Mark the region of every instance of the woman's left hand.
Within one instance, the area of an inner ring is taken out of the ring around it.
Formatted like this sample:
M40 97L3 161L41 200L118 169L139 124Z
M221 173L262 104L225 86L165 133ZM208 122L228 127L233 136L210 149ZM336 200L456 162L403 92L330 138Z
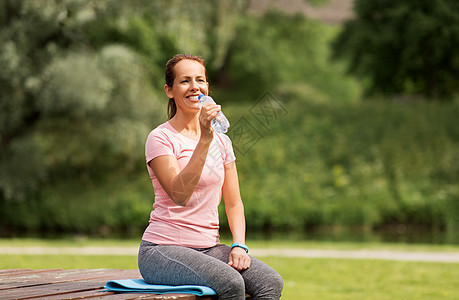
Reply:
M238 271L241 271L249 268L251 260L249 256L244 249L238 247L234 247L230 252L228 265L229 265Z

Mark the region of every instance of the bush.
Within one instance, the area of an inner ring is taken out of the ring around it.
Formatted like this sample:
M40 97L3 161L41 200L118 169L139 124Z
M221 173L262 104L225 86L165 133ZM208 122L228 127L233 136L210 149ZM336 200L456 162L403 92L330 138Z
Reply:
M286 229L308 228L312 226L361 226L374 229L388 225L401 224L421 226L426 228L455 230L457 223L451 209L456 204L458 195L456 185L459 167L457 162L458 132L455 122L459 106L454 104L403 103L366 102L354 105L320 104L283 98L288 115L271 120L269 130L259 125L250 111L254 109L248 105L224 108L233 124L241 117L251 121L254 128L264 136L245 153L238 152L238 163L249 228L257 229L269 228ZM241 147L242 139L234 134L233 142L236 149Z
M458 193L457 185L459 170L458 150L459 133L455 123L459 108L457 104L366 102L354 105L318 104L285 97L281 103L287 112L271 119L266 128L252 114L256 106L248 103L228 104L223 107L232 125L229 133L236 151L242 197L245 205L247 224L249 231L288 230L302 231L317 227L359 227L371 230L393 225L419 226L433 230L447 230L451 241L458 240L456 235L459 224L457 217ZM69 181L56 185L48 186L35 198L17 202L4 202L0 208L1 226L20 232L40 229L46 232L71 232L97 235L112 234L140 234L147 224L153 200L153 190L144 167L139 166L134 175L120 171L112 174L102 182L83 184ZM252 136L242 136L235 134L243 119L253 131L241 131ZM223 231L228 228L222 204L220 214Z
M130 236L134 235L140 237L143 230L148 223L149 215L154 198L153 189L147 175L131 176L122 172L118 174L111 174L104 182L100 182L96 185L90 184L83 184L73 181L67 181L51 186L46 187L34 198L25 201L7 202L0 203L1 228L5 235L21 236L33 233L39 235L52 236L56 234L81 234L104 237L110 235Z

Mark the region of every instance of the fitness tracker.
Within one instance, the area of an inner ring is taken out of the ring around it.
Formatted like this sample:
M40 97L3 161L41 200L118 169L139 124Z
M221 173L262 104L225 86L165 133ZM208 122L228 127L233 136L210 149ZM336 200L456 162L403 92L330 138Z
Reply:
M238 247L244 249L246 252L247 253L249 252L249 248L245 245L240 243L233 243L231 246L231 251L234 247Z

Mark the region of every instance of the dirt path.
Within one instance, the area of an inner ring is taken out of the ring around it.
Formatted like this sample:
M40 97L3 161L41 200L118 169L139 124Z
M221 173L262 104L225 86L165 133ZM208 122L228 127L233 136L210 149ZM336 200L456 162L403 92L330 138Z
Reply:
M372 259L381 260L404 261L436 262L453 263L459 263L459 252L422 252L402 251L380 250L347 250L313 249L259 249L255 248L251 250L251 255L258 257L274 256L285 257L318 258L351 259ZM54 247L42 246L20 247L8 247L4 246L0 248L0 254L15 255L133 255L137 255L138 247Z

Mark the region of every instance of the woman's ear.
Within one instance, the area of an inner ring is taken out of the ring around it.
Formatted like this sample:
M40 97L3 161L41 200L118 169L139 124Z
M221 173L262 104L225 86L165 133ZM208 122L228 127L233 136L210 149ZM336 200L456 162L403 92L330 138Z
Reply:
M168 97L168 98L172 99L173 97L172 92L172 88L170 87L166 84L164 86L165 92Z

